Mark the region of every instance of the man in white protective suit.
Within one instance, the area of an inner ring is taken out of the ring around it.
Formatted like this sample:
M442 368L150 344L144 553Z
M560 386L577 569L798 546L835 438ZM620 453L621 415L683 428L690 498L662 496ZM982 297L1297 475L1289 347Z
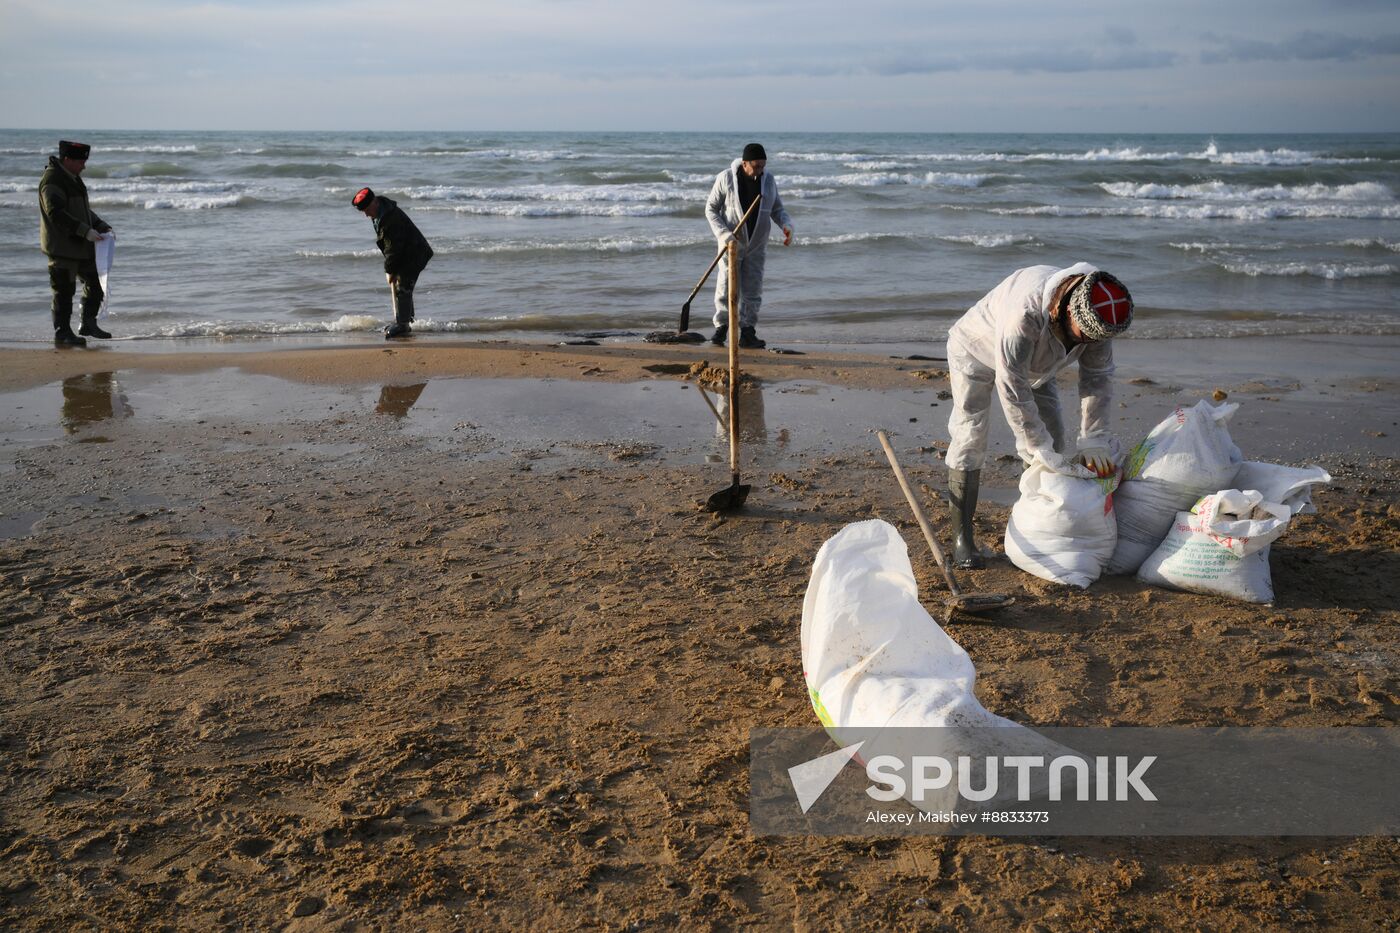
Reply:
M989 409L995 391L1016 440L1017 454L1029 465L1038 460L1057 472L1071 472L1077 462L1104 476L1114 469L1115 445L1107 430L1114 365L1111 339L1129 328L1133 311L1132 297L1121 281L1089 264L1081 263L1062 269L1044 264L1016 270L973 306L950 330L947 346L953 405L946 462L949 470L949 501L955 528L953 562L965 570L983 567L986 563L974 539L973 520L986 448ZM1075 362L1079 363L1080 433L1075 456L1067 458L1063 423L1055 380L1056 373Z
M749 143L728 169L718 174L706 202L706 217L722 250L731 239L738 239L740 300L739 305L740 347L760 350L767 344L756 336L756 325L761 303L767 241L774 221L784 231L784 246L791 245L793 234L792 222L779 196L775 179L766 172L766 152L759 143ZM728 329L728 256L719 265L716 285L713 344L725 346ZM756 198L762 199L741 230L738 223Z

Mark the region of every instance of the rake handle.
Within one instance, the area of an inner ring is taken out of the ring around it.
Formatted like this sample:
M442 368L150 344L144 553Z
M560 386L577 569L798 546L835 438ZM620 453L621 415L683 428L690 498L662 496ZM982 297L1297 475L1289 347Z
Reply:
M931 527L898 461L895 453L884 431L880 430L877 435L899 484L941 571L951 594L955 598L961 597L961 592L947 566L945 555L936 540Z

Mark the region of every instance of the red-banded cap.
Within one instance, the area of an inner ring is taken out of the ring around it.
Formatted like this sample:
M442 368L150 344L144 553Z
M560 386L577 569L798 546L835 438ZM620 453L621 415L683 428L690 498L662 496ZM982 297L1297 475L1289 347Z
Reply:
M1097 271L1086 276L1082 282L1074 288L1069 297L1069 308L1072 319L1087 340L1101 340L1111 338L1125 331L1131 324L1133 312L1133 301L1126 287L1115 277L1105 272Z
M352 205L362 211L366 210L375 197L374 193L369 187L365 187L358 190L352 199Z

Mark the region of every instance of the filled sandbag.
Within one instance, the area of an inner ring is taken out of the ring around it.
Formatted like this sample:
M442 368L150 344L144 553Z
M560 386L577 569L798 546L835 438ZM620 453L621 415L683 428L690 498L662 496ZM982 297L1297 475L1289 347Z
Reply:
M1119 486L1119 474L1101 478L1079 466L1074 475L1057 472L1037 461L1021 475L1020 497L1012 509L1004 537L1004 546L1008 558L1019 568L1047 580L1084 588L1097 579L1114 551L1117 535L1113 492Z
M1192 510L1179 513L1161 544L1140 566L1136 578L1147 583L1183 591L1223 596L1255 603L1271 603L1274 597L1269 561L1269 546L1285 531L1295 512L1287 505L1266 501L1259 491L1230 489L1202 498Z
M1162 421L1131 451L1123 465L1123 477L1114 499L1118 535L1116 547L1106 567L1108 574L1133 573L1164 539L1179 512L1189 510L1201 497L1236 486L1235 477L1243 458L1231 438L1226 424L1238 407L1236 403L1214 406L1202 400L1190 408L1178 407Z
M905 542L893 526L879 519L849 524L819 549L804 601L801 631L802 661L809 694L819 718L828 731L848 727L927 726L1009 726L1014 724L987 711L974 696L975 670L966 652L942 630L920 603Z
M969 656L922 607L905 543L894 526L878 519L849 524L825 543L818 552L803 605L801 647L804 676L814 710L829 734L841 747L860 745L853 757L863 763L888 753L908 763L917 755L936 755L954 763L963 755L981 763L988 756L1024 754L1054 757L1074 752L984 708L974 694L976 671ZM960 808L956 775L945 788L919 797L905 795L911 802L930 813ZM1006 800L1013 789L1003 782L995 800Z

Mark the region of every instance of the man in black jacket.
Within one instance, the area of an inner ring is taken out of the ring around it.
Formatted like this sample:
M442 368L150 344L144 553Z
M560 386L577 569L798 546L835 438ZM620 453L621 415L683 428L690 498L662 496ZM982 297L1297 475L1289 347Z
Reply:
M60 140L58 156L50 156L39 186L41 214L41 249L47 257L52 295L52 316L55 346L86 346L86 340L71 331L71 317L78 278L83 281L82 320L78 334L106 339L112 335L98 327L96 318L104 297L96 264L95 244L113 228L91 211L86 187L80 178L90 154L90 145Z
M358 190L351 203L373 220L377 245L384 257L384 268L391 290L396 321L385 329L386 338L409 336L414 318L413 292L417 279L433 255L430 245L415 225L393 200L375 194L369 187Z

